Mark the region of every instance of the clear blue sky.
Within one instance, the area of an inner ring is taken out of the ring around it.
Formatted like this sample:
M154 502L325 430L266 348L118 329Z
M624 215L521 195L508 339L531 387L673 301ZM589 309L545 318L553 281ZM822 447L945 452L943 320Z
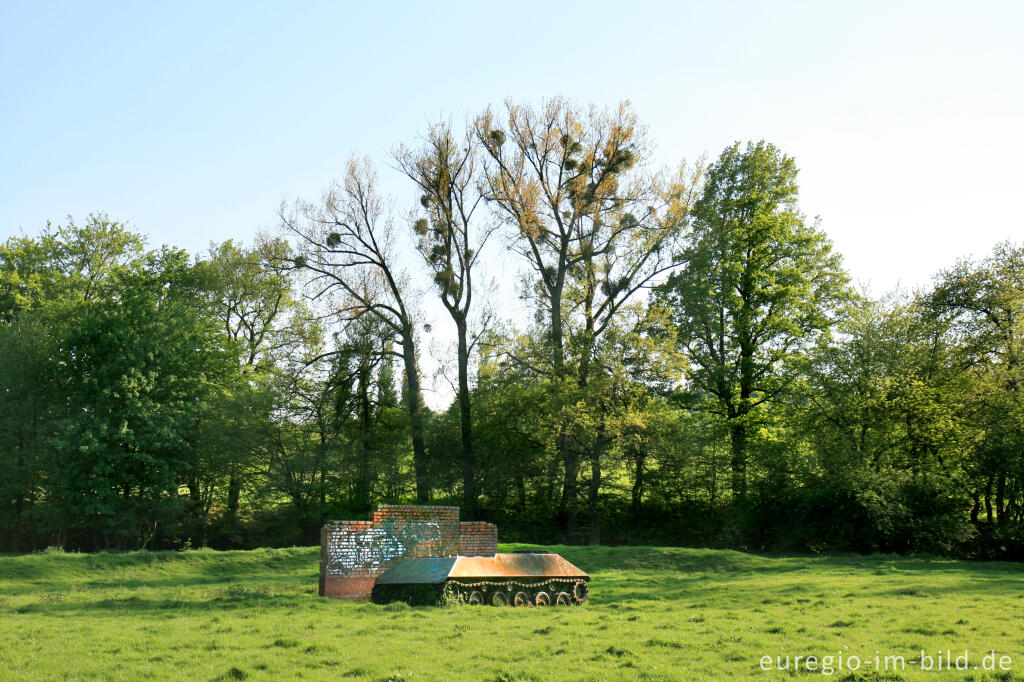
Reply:
M316 197L354 151L384 161L394 144L411 140L439 116L459 120L507 97L532 101L554 94L607 105L629 97L657 143L657 161L671 166L706 151L713 157L734 140L767 138L798 159L804 212L820 216L854 277L881 293L898 284L916 287L963 254L985 255L998 240L1024 240L1021 212L1024 105L1024 3L775 2L259 3L4 2L0 14L0 239L97 210L130 222L155 244L170 243L198 252L212 240L251 239L257 228L272 228L281 198ZM405 186L385 168L384 185L401 196Z

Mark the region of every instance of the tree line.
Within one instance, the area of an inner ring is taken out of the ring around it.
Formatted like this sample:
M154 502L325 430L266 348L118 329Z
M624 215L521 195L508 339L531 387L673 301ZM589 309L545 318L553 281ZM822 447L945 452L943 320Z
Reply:
M420 200L399 210L381 190L372 161L355 158L320 197L280 207L278 231L247 245L228 240L194 256L168 246L150 249L141 233L102 214L0 244L0 551L28 551L54 545L71 549L314 544L325 519L359 517L379 502L453 503L468 517L496 521L504 538L541 542L679 544L791 551L927 552L977 557L1024 557L1024 248L1007 241L982 260L961 260L920 291L872 297L854 289L828 237L800 211L796 161L768 142L733 143L714 160L654 169L647 132L628 103L607 110L555 98L534 106L512 102L486 110L461 129L442 121L387 160L404 175ZM451 406L435 413L423 402L424 297L435 297L454 328ZM487 296L488 250L505 248L525 271L519 293L535 314L516 327Z

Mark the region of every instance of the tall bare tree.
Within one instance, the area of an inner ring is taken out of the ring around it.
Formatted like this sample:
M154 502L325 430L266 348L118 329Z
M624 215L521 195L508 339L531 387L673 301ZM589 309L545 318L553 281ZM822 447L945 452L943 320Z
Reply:
M501 122L490 108L476 120L476 136L486 152L488 198L515 232L511 246L525 258L536 275L535 295L549 318L548 329L551 351L551 372L559 381L574 380L582 388L590 380L595 343L630 298L653 282L671 266L672 241L679 235L700 174L681 170L679 178L667 183L648 170L649 145L645 133L627 101L612 111L581 108L560 97L544 101L539 108L506 102ZM563 504L569 541L576 541L580 452L570 441L570 433L559 435L559 450L564 466ZM600 453L589 453L593 463L591 488L600 487Z
M478 210L484 203L477 162L478 145L471 131L461 140L456 138L450 123L438 123L431 128L419 148L399 147L394 154L399 167L415 184L421 193L422 214L413 224L418 250L433 274L433 280L441 301L455 324L457 332L458 394L461 434L463 483L463 508L468 518L474 518L477 504L472 428L472 413L469 383L469 357L475 339L470 340L469 321L474 292L473 271L482 249L497 225Z
M335 183L325 190L319 203L299 201L289 213L283 206L280 213L283 229L297 238L298 255L292 262L309 273L308 286L313 300L327 305L341 323L372 315L395 334L400 349L385 351L401 358L405 369L406 401L410 419L415 471L417 503L427 503L431 495L427 466L419 371L416 350L416 321L411 302L407 275L396 263L394 222L377 187L377 175L370 161L353 159L349 163L343 182Z

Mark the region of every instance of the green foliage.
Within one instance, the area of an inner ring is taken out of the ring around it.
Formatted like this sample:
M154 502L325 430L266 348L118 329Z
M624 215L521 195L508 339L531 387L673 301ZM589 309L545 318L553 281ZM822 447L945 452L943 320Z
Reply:
M671 304L680 340L692 362L690 378L695 388L713 393L730 418L772 398L785 386L787 360L800 349L810 346L830 325L838 304L846 298L845 274L824 233L806 225L797 208L796 163L771 145L760 141L741 151L738 143L725 150L707 174L703 195L693 208L691 239L677 258L684 264L663 290L665 301Z
M460 503L466 515L498 522L505 538L552 542L663 543L770 550L926 552L977 557L1024 558L1024 248L1006 242L984 259L960 261L915 295L854 296L828 239L799 212L796 162L767 142L731 146L705 171L701 162L672 176L651 172L645 131L627 102L614 110L588 109L556 97L537 108L509 103L500 120L489 110L459 139L448 124L433 126L415 151L400 146L395 161L417 187L407 231L395 229L369 163L351 162L345 181L281 219L297 244L266 236L250 247L227 241L192 259L173 248L149 249L139 233L100 214L0 243L0 548L4 550L217 547L314 543L325 519L362 517L376 502ZM453 404L438 414L422 408L417 341L430 327L412 293L432 289L452 319L458 377ZM527 267L522 293L536 316L524 330L506 327L474 299L473 281L486 281L485 242L502 226L506 243ZM397 270L397 254L418 246L424 272ZM629 649L615 644L594 655L631 661Z
M230 358L220 349L214 320L197 297L187 259L182 252L165 251L151 255L137 269L112 276L108 284L119 295L101 298L77 324L68 329L55 361L62 373L58 384L66 397L54 442L54 465L51 470L51 495L60 515L60 531L70 527L101 534L103 546L146 546L159 524L173 518L179 508L178 483L189 463L189 442L203 417L211 383L229 366Z
M103 215L92 214L84 226L76 225L70 217L67 225L56 226L48 225L38 238L12 238L0 247L0 315L10 321L21 309L48 309L56 316L76 314L101 295L110 275L128 268L136 267L143 256L144 240L139 234Z
M39 534L39 525L45 515L45 481L50 462L49 445L54 429L55 407L59 402L59 394L50 366L56 343L49 328L36 313L23 313L8 326L0 322L0 472L0 533L12 538L12 548L25 550L32 546L28 539Z
M748 430L757 429L756 409L778 397L794 377L794 360L829 328L840 304L848 297L845 273L825 234L806 224L797 206L796 163L771 144L763 142L729 146L707 172L702 196L693 206L690 239L677 257L682 266L660 290L662 302L672 310L679 341L689 359L688 390L713 397L694 404L699 409L710 409L729 423L732 446L733 494L738 500L745 496Z

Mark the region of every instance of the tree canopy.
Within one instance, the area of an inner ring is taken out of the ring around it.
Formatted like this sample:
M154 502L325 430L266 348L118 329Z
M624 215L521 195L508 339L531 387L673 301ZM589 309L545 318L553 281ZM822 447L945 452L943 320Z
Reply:
M931 287L873 297L854 290L822 225L800 212L797 161L767 141L734 143L713 160L658 170L651 163L652 140L629 103L606 110L554 97L535 106L513 101L487 109L461 126L442 121L392 155L415 200L407 207L383 193L372 161L354 159L319 197L281 206L277 230L248 244L230 239L193 256L169 246L151 247L138 230L99 213L0 243L0 550L225 547L316 543L324 521L363 515L377 502L461 503L471 517L496 521L505 539L538 542L685 544L765 550L919 551L977 557L1024 558L1024 246L1008 242L939 271ZM498 248L523 275L520 295L536 314L522 323L505 319L480 285L493 275ZM431 327L435 347L450 343L455 357L450 406L432 411L424 401L421 362ZM428 316L430 296L455 334L446 339Z

